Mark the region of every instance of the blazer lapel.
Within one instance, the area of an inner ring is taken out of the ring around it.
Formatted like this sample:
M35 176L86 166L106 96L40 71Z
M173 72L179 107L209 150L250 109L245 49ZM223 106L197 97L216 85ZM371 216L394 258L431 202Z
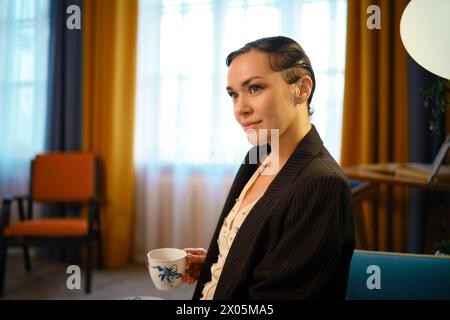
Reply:
M253 147L247 154L237 173L232 185L220 216L213 236L208 249L208 253L202 268L202 272L197 284L194 294L193 299L200 299L204 284L211 280L211 273L210 269L212 264L216 262L219 252L217 240L224 220L225 218L231 210L245 185L257 169L257 164L249 164L249 155L253 152L259 152L257 147Z
M314 157L316 157L324 145L314 125L312 127L305 137L300 142L284 166L280 171L274 180L269 186L266 192L268 197L275 198L282 192L284 191L286 186L291 184Z
M239 231L230 249L215 292L214 299L226 299L233 288L236 278L236 274L232 272L240 262L242 254L246 252L260 226L263 222L267 212L260 208L267 208L270 203L276 202L282 192L285 191L287 186L291 185L296 178L314 157L319 153L323 146L323 143L314 126L311 129L307 134L300 142L286 163L269 186L264 194L251 210L241 226ZM223 220L231 209L235 202L229 202L227 198L227 204L222 213L219 224L213 239L215 246L215 257L218 253L217 239ZM233 195L237 194L236 198L257 168L254 164L251 169L247 170L247 177L239 186L237 191L233 190Z

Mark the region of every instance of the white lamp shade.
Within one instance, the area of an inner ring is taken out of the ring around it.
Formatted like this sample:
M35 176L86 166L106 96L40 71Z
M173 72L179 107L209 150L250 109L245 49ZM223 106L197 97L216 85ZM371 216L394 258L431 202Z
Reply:
M421 66L431 72L446 79L450 79L450 0L411 0L405 9L401 18L400 27L400 33L402 41L409 55Z

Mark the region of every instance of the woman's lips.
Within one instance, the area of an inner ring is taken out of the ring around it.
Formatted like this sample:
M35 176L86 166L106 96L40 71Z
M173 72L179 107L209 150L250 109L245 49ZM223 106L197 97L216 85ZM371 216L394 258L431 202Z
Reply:
M246 131L250 129L254 129L258 124L262 122L263 121L254 121L256 122L252 122L244 123L242 126L245 132Z

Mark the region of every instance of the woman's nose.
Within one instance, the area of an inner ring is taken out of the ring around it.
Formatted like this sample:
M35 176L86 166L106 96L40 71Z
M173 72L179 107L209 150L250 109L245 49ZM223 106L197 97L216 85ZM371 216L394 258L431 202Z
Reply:
M247 100L243 96L239 97L235 104L235 113L238 115L246 115L251 113L252 111L252 109L250 105Z

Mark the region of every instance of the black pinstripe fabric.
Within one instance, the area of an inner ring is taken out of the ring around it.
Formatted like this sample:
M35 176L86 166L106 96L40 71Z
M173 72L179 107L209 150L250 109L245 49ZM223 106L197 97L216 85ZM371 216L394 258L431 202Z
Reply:
M213 299L252 299L341 299L345 297L349 267L354 247L354 228L351 210L351 192L344 174L324 146L314 126L298 145L289 159L248 215L238 232L226 259ZM248 164L248 153L245 163L241 165L233 183L211 242L193 298L200 299L204 284L211 279L210 267L217 261L218 251L217 239L224 219L228 214L241 191L256 169L258 165Z

